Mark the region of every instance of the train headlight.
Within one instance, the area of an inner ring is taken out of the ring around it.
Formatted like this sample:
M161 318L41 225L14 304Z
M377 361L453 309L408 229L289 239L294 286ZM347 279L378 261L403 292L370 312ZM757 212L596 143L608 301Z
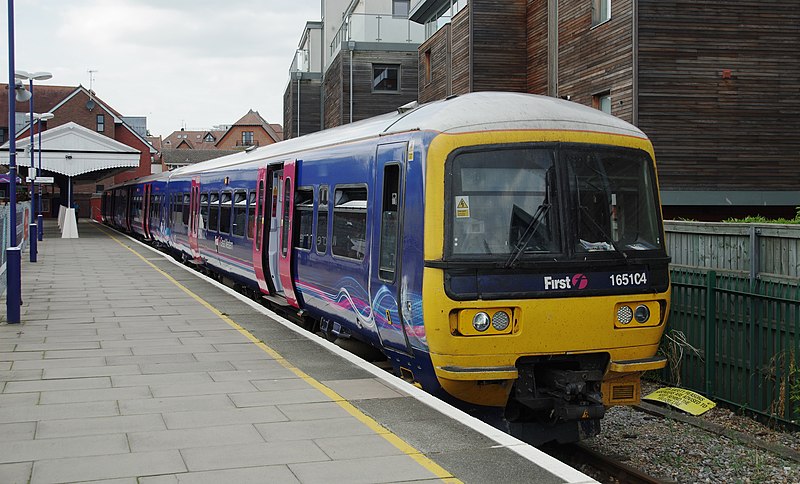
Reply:
M491 320L489 316L486 312L477 312L473 317L472 324L475 330L482 332L486 331L489 327L491 323Z
M618 322L624 325L629 324L632 320L634 315L632 309L628 305L623 305L618 308L617 313L617 318Z
M638 323L643 324L649 320L650 316L650 310L647 306L642 304L636 307L634 314L634 318Z
M492 325L495 330L500 331L504 331L508 328L510 321L510 316L504 311L497 311L492 317Z

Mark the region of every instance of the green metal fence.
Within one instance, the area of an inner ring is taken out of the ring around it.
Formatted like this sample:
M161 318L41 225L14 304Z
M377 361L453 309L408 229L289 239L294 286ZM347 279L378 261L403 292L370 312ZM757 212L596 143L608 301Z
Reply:
M743 259L756 260L760 266L776 267L771 262L768 248L776 241L759 240L760 231L748 229L743 243L731 250L730 231L741 230L728 224L716 224L721 232L715 235L708 229L715 224L704 224L702 230L695 230L700 243L706 247L707 259L717 261L702 267L691 265L673 264L671 272L673 288L672 306L662 348L671 362L661 376L668 383L697 391L712 399L750 410L786 422L800 422L800 319L800 281L797 276L797 259L790 251L798 235L782 233L784 251L778 251L776 255L786 261L784 274L766 273L753 264L748 272L740 264ZM674 226L668 228L668 238L687 240L687 230L676 235ZM714 246L738 257L716 257ZM758 254L762 256L750 259L747 254ZM681 223L679 229L686 229L686 223Z

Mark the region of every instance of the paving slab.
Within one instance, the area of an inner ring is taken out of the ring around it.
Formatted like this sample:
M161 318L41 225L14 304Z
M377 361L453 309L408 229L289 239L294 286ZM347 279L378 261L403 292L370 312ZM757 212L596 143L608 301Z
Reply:
M321 338L296 331L273 315L165 257L99 225L81 221L79 239L44 238L36 264L23 261L23 323L18 325L0 324L0 482L52 483L85 481L123 483L296 482L300 483L433 482L446 478L454 482L591 482L578 472L551 471L431 406L430 398L353 359ZM269 346L280 358L253 344L245 332ZM197 297L212 305L224 318L197 302ZM176 287L176 280L195 297Z

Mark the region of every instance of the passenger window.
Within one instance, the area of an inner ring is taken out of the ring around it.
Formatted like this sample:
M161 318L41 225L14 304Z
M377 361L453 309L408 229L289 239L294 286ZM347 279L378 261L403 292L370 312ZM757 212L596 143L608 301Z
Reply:
M256 191L250 191L248 196L247 217L247 238L252 239L254 238L255 219L256 199Z
M302 249L311 250L313 239L313 211L314 193L313 188L298 188L295 195L296 218L298 227L295 244L295 247Z
M209 214L208 201L209 197L208 193L204 193L200 195L200 215L201 213L200 221L200 225L199 230L205 230L208 226L208 218Z
M234 194L234 215L233 235L244 237L246 228L247 204L247 194L243 191L236 191Z
M190 201L190 196L187 192L183 194L182 217L182 222L184 226L188 226L189 221Z
M365 255L366 239L367 186L365 186L335 188L332 241L332 254L339 256L357 260L363 260Z
M210 204L209 209L209 230L218 231L219 215L219 193L211 193L209 201Z
M173 228L178 226L182 216L182 203L181 205L182 198L182 194L173 194L172 219Z
M221 196L220 211L219 229L220 233L230 233L232 203L231 205L232 197L230 192L223 192Z
M325 254L327 250L329 209L328 204L328 185L322 185L319 189L319 197L317 213L316 236L316 252L319 254Z
M379 277L391 283L395 277L397 254L397 240L399 221L400 165L387 165L384 170L384 177L381 216L380 254L379 265Z

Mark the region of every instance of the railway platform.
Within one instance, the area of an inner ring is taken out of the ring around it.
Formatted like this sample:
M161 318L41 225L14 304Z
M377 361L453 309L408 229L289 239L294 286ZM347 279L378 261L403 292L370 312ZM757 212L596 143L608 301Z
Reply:
M484 483L583 483L595 481L551 457L471 417L350 354L322 338L306 332L224 286L203 277L166 256L98 224L81 219L78 239L59 239L53 221L47 221L44 241L39 243L38 263L23 260L21 325L0 324L0 483L114 482L132 484L250 482L298 483L449 482Z

